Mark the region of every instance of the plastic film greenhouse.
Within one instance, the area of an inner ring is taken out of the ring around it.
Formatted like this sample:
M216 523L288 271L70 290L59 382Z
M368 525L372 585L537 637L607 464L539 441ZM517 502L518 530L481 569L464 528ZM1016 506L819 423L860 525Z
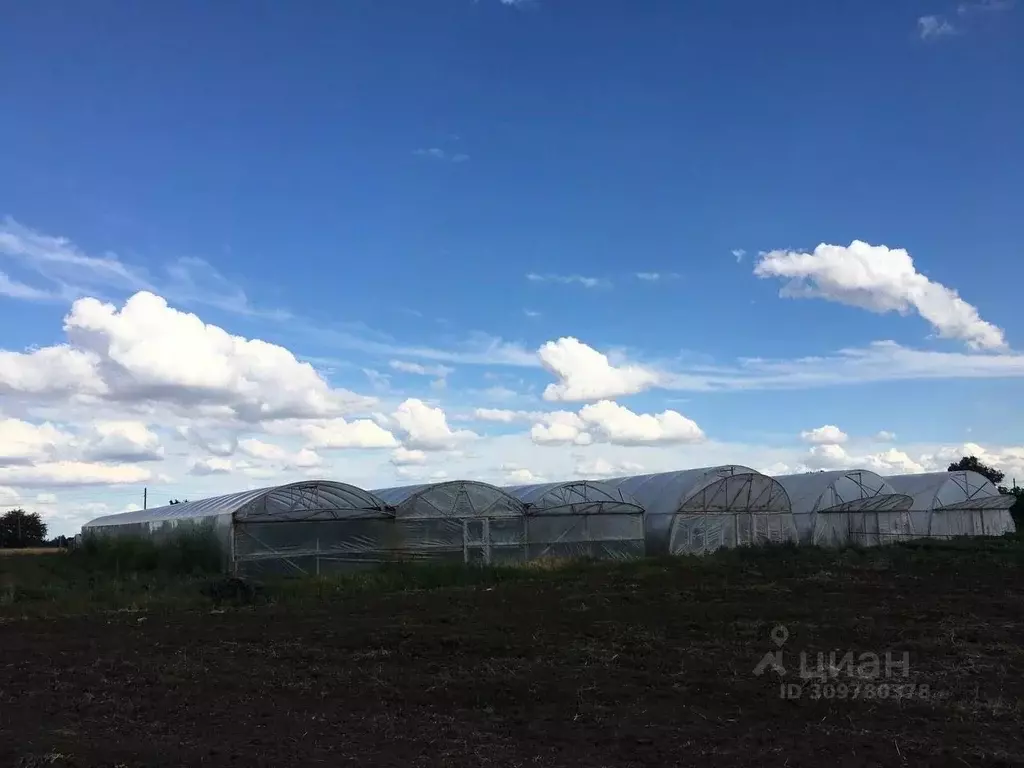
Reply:
M645 508L645 543L649 554L698 554L726 547L798 540L787 491L772 478L741 465L726 465L714 467L619 478L607 481L608 485L628 494Z
M801 543L828 546L849 544L870 545L886 544L909 538L914 534L909 510L913 501L908 495L899 493L878 474L865 470L851 470L797 474L776 477L789 494Z
M373 495L393 510L395 531L394 551L397 558L413 560L457 560L469 563L491 563L521 560L525 557L525 511L523 503L500 488L485 483L469 481L453 481L442 483L389 488L372 491Z
M310 481L242 492L201 500L98 518L83 526L83 535L133 535L165 540L184 530L215 537L224 551L226 568L243 573L274 571L300 573L317 573L327 569L380 562L388 559L394 546L393 514L381 500L369 492L348 484L326 481Z
M889 476L885 478L894 489L912 498L911 516L914 522L914 535L918 537L947 538L955 536L997 536L1016 531L1009 508L1017 501L1013 495L1000 494L995 485L982 475L972 471L949 472Z
M605 483L594 481L573 481L508 487L504 489L525 505L525 527L526 559L536 559L554 557L590 557L604 559L617 559L642 556L645 552L644 525L644 509L637 501L623 491Z

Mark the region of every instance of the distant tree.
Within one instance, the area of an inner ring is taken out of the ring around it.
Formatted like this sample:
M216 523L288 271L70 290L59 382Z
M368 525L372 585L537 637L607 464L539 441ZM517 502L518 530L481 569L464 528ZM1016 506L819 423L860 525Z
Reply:
M1018 532L1024 530L1024 488L1020 488L1015 485L1013 488L999 487L1001 493L1012 495L1017 499L1010 511L1014 519Z
M0 517L0 547L7 548L19 548L41 546L46 540L47 526L42 520L38 513L29 513L22 509L12 509Z
M169 503L170 505L174 505L188 502L188 499L181 500L175 499L171 499Z
M976 456L965 456L958 461L949 465L948 471L952 472L957 471L974 471L984 476L995 485L998 487L1005 477L1004 473L984 464Z

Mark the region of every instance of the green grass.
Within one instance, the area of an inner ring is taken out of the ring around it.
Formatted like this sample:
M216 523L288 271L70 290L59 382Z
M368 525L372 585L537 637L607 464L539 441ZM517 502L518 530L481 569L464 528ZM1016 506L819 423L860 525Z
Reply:
M134 537L86 538L81 547L68 552L56 551L23 557L0 558L0 615L47 613L85 613L97 610L135 609L152 606L180 607L197 603L201 599L200 586L221 571L225 561L220 545L209 531L192 529L175 532L160 542Z
M584 586L597 575L655 583L667 574L684 572L698 583L721 585L752 575L767 586L780 579L803 575L810 580L830 578L837 573L861 570L921 570L922 574L939 569L968 570L973 567L1024 567L1024 535L909 542L884 547L828 549L787 544L722 550L707 556L664 557L625 561L558 560L499 566L468 566L457 563L399 563L321 576L278 578L265 581L266 593L272 602L298 605L339 600L356 593L388 593L451 588L488 588L511 582L578 583ZM213 606L206 587L222 578L223 553L214 537L203 531L183 531L159 543L137 538L92 539L73 552L0 559L0 616L87 614L95 611L208 609Z
M159 541L137 537L86 537L81 547L68 554L75 566L86 570L119 576L123 574L162 574L174 576L194 576L219 573L227 559L222 547L212 531L202 528L184 528L167 535Z

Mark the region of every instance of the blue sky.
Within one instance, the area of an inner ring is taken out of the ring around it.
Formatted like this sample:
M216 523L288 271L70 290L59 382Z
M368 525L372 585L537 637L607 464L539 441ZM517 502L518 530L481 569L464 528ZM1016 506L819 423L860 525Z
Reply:
M738 460L803 469L804 431L832 423L846 431L849 462L897 449L927 469L968 441L1015 468L1021 430L1022 322L1013 286L1021 284L1019 185L1024 171L1023 10L1009 2L738 3L588 0L351 0L345 2L132 4L121 2L19 4L7 9L0 48L0 144L0 234L0 348L16 355L0 366L0 417L78 435L78 453L36 453L34 462L79 461L90 419L146 422L167 452L145 464L150 486L182 494L206 489L187 468L207 459L194 444L175 449L161 407L186 420L184 383L111 395L60 411L52 393L25 385L26 350L68 342L63 320L82 296L122 305L140 288L237 336L270 341L313 363L330 386L375 397L382 415L409 397L442 409L452 428L473 431L481 458L464 472L539 472L557 453L652 469L710 464L722 457L695 441L632 448L603 431L592 446L541 446L527 437L538 412L580 409L587 400L544 400L543 389L558 379L537 357L540 346L570 336L624 364L657 372L659 383L604 397L643 415L677 410ZM11 505L52 493L64 504L121 506L138 495L135 483L72 485L0 471ZM361 481L393 484L387 452L325 455L321 474L357 462ZM814 297L781 297L797 254L817 255L798 279ZM282 435L272 424L203 424L217 434ZM202 480L225 491L269 475L246 475L235 467ZM452 448L437 449L416 466L453 468ZM522 412L510 421L473 420L476 407ZM441 376L399 371L402 362L452 368ZM897 446L855 445L882 430L898 434ZM850 366L839 350L872 350L870 365ZM908 250L916 273L898 272L894 249ZM972 321L943 290L954 291L978 312ZM303 450L294 430L283 438L286 451ZM120 377L144 375L121 359ZM577 369L577 380L601 381L601 375ZM854 252L854 240L880 250Z

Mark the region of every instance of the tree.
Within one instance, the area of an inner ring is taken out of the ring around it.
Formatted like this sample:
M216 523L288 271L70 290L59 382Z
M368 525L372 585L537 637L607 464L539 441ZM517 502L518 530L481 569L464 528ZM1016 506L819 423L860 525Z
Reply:
M974 471L986 477L994 485L998 486L1004 478L1004 473L984 464L976 456L965 456L958 461L949 465L948 471L952 472L957 471Z
M39 513L29 513L22 509L12 509L0 517L0 548L21 548L43 545L46 540L47 525L43 522Z

